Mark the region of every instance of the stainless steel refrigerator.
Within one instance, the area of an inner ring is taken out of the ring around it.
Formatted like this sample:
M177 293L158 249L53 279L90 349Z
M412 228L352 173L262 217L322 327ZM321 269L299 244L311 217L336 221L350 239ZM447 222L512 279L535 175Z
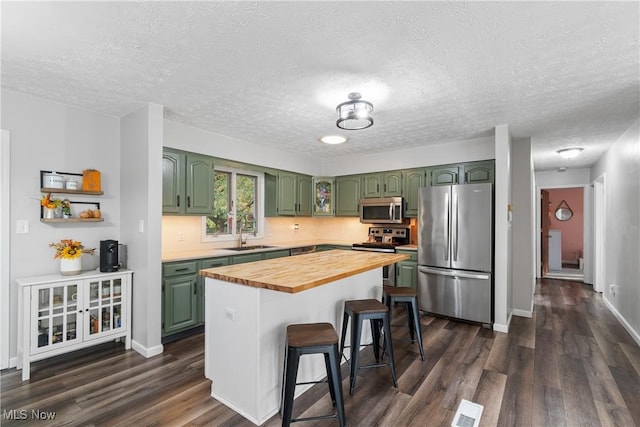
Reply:
M493 322L493 282L492 278L493 258L493 215L492 184L488 183L425 187L419 189L418 254L418 295L420 309L426 312L481 323L489 327Z

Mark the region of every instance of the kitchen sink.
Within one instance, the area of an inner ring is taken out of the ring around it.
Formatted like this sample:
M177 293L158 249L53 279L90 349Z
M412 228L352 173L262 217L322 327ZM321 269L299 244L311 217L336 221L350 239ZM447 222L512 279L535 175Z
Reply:
M275 246L261 245L254 245L252 246L247 246L237 247L225 248L226 250L239 251L253 250L260 249L271 248Z

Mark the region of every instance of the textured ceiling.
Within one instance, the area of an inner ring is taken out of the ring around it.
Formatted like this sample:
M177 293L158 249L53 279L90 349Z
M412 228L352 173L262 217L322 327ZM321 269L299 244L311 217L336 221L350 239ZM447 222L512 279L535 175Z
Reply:
M150 102L164 105L167 118L223 134L303 155L323 159L442 143L491 135L495 125L508 124L514 137L533 137L535 170L590 166L639 114L639 2L344 2L2 2L2 87L120 117ZM374 104L374 126L366 130L337 132L335 107L355 90ZM585 146L582 156L571 161L561 160L554 151L569 146ZM349 141L336 147L318 143L320 136L338 133L348 136Z

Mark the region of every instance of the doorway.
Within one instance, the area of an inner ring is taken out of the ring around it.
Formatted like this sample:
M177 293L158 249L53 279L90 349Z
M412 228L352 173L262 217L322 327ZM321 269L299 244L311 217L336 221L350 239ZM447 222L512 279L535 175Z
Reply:
M546 278L567 279L578 281L584 281L584 255L587 227L585 227L585 187L557 187L540 189L540 232L539 237L540 277Z

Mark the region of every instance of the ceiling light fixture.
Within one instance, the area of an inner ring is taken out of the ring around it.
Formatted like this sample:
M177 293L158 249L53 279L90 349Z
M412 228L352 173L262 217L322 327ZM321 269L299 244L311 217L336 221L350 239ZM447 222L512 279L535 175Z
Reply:
M566 159L571 159L577 157L583 150L583 148L578 147L574 147L572 148L562 149L557 151L557 154Z
M328 144L334 145L343 143L347 141L347 138L337 135L328 135L330 136L325 136L321 138L320 139L321 142Z
M359 130L367 128L373 125L374 121L370 115L373 110L373 106L370 102L362 100L360 93L354 92L348 95L349 100L340 104L336 107L339 117L336 123L337 127L346 130Z

